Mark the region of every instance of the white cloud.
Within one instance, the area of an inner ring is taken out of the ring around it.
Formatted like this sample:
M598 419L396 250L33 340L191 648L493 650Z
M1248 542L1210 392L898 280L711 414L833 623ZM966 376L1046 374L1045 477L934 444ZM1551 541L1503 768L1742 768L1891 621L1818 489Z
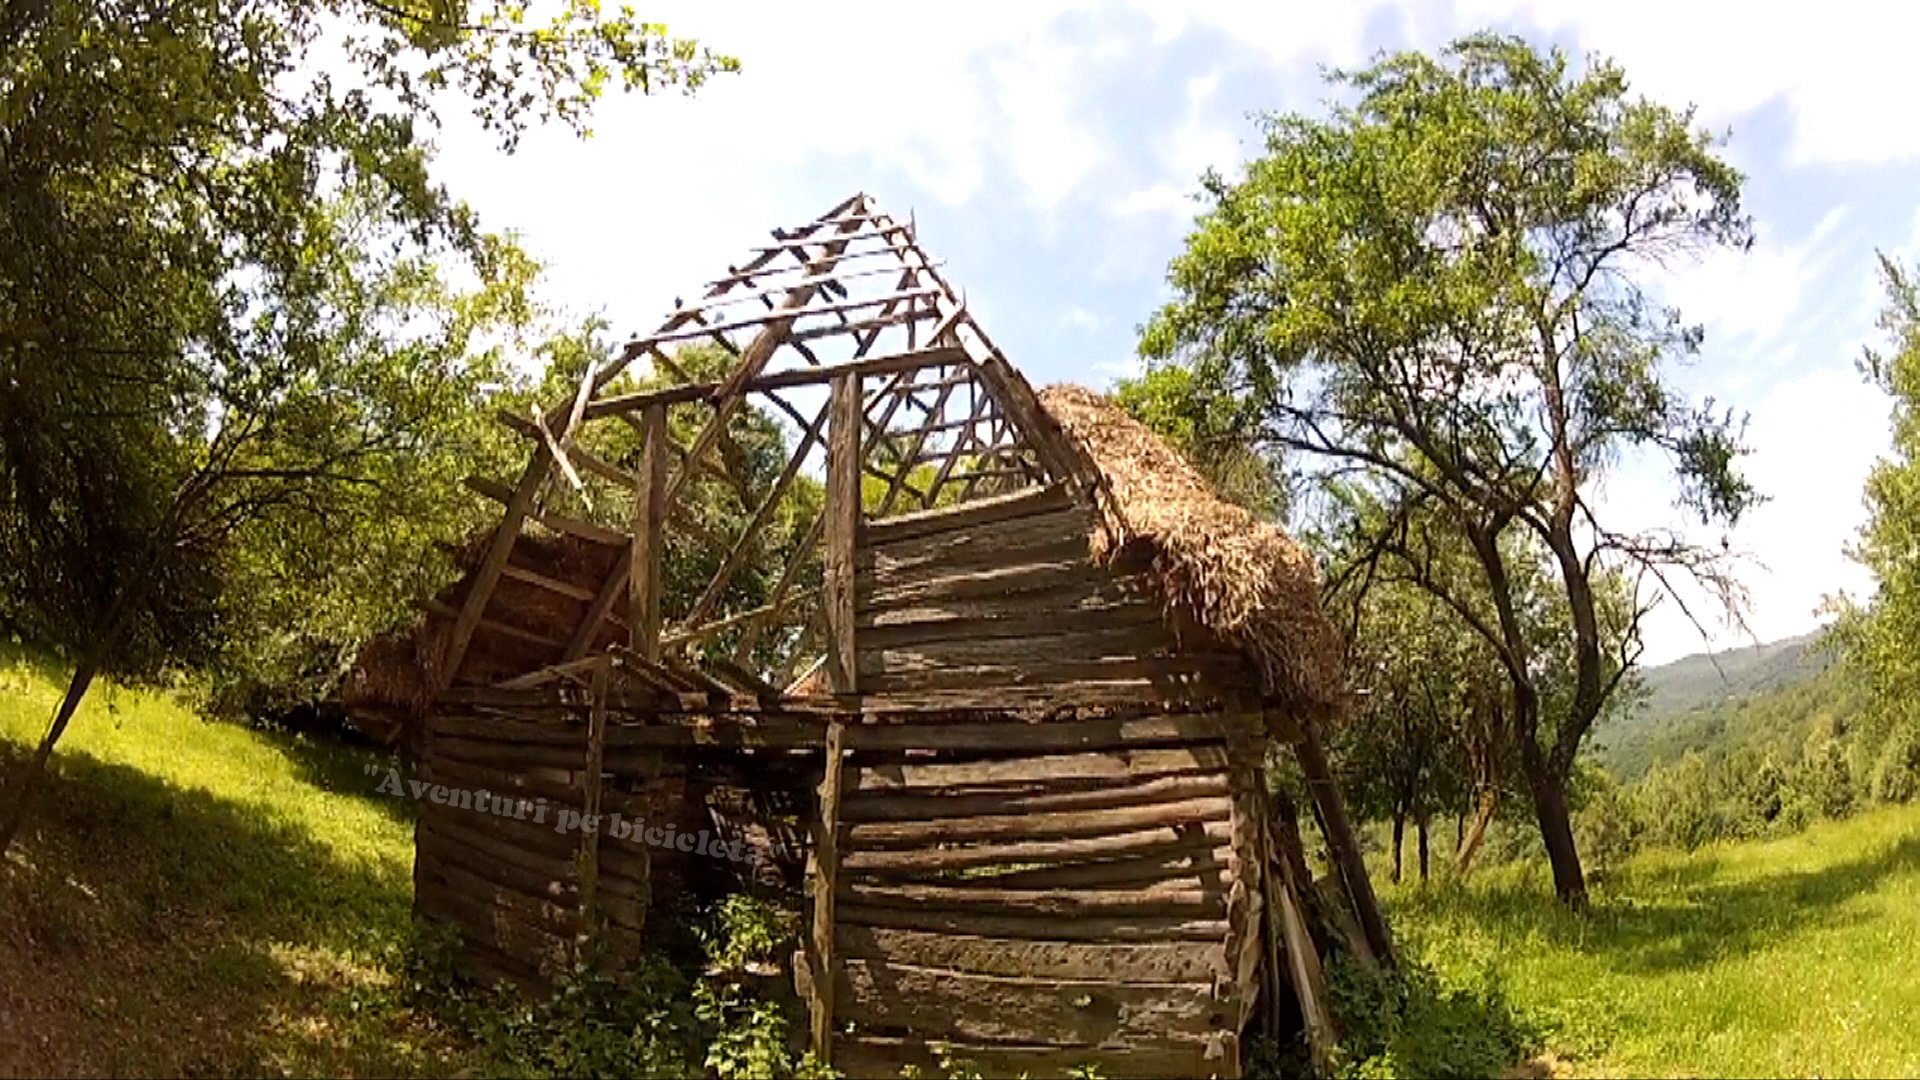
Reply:
M1029 195L1041 208L1050 209L1065 199L1110 152L1076 116L1071 75L1083 54L1079 50L1049 40L1030 47L1017 57L990 60L988 66L996 86L996 103L1007 119L1005 148L1013 173L1023 181Z
M1245 0L1194 0L1180 4L1134 0L1134 6L1152 21L1156 42L1166 44L1197 27L1223 32L1246 47L1261 53L1268 64L1287 65L1310 59L1328 59L1345 65L1364 57L1363 35L1369 17L1388 4L1377 2L1328 3L1282 2L1250 3Z
M1796 244L1778 244L1764 222L1757 225L1755 243L1750 250L1717 249L1696 264L1676 269L1665 278L1664 291L1685 317L1732 337L1771 338L1780 334L1834 262L1839 248L1830 241L1847 214L1846 207L1836 207L1825 215L1810 235Z
M1704 120L1719 125L1777 99L1784 99L1792 113L1794 162L1839 165L1889 162L1920 157L1920 124L1890 121L1888 110L1910 98L1911 44L1920 33L1920 7L1863 0L1833 0L1815 5L1782 5L1768 8L1763 18L1749 6L1718 3L1672 3L1667 0L1616 0L1602 5L1580 0L1459 0L1455 15L1464 23L1518 16L1549 28L1570 28L1584 50L1603 53L1619 61L1638 89L1658 101L1698 103Z
M1088 331L1096 331L1105 325L1105 320L1097 314L1083 307L1075 305L1068 307L1062 316L1062 322L1072 328Z
M1190 215L1195 207L1190 190L1171 182L1161 182L1129 192L1113 201L1112 208L1114 213L1126 217L1157 213L1171 215Z
M1750 593L1748 623L1755 639L1767 641L1802 633L1817 625L1816 610L1822 598L1843 590L1859 595L1868 589L1869 578L1844 552L1866 519L1860 493L1869 468L1886 449L1888 401L1849 368L1820 368L1781 382L1752 409L1748 441L1755 451L1744 465L1750 480L1769 501L1746 517L1729 537L1734 551L1752 556L1737 574ZM1721 534L1688 521L1671 507L1672 483L1663 466L1641 460L1614 476L1601 501L1616 528L1674 527L1697 543L1718 546ZM1674 603L1668 601L1651 616L1647 627L1648 662L1658 663L1701 650L1703 641ZM1712 648L1738 647L1749 639L1713 622L1717 613L1703 594L1684 589L1682 597L1713 631Z

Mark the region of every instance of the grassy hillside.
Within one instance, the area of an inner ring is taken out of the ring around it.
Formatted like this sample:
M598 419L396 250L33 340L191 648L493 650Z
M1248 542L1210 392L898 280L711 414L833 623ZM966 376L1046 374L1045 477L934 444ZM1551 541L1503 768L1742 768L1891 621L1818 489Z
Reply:
M408 1005L401 951L408 929L411 840L405 804L371 794L364 754L203 721L165 695L121 692L96 698L77 721L28 834L0 871L0 1075L440 1075L535 1071L464 1039ZM1511 1046L1483 1030L1514 1012L1545 1053L1539 1067L1592 1075L1864 1075L1920 1073L1920 982L1909 974L1920 967L1920 806L1821 825L1788 840L1639 856L1597 884L1595 914L1583 920L1559 912L1541 866L1509 866L1469 884L1387 891L1402 947L1440 973L1443 995L1367 1065L1390 1075L1476 1058L1453 1044ZM0 657L0 755L10 767L45 723L58 673Z
M393 1006L398 954L409 924L412 843L406 803L373 795L360 753L203 721L166 695L100 689L84 707L55 758L55 769L24 834L0 868L0 1075L438 1074L453 1069L457 1057L433 1026ZM14 656L0 656L0 766L10 770L40 735L56 700L59 672Z
M1753 743L1792 743L1793 754L1822 710L1847 713L1859 708L1859 692L1846 684L1826 653L1814 647L1817 637L1810 635L1713 655L1691 656L1641 673L1647 697L1629 716L1598 726L1593 734L1594 760L1624 781L1637 780L1654 765L1675 761L1690 749L1712 756L1738 745Z
M1465 886L1403 887L1387 894L1405 948L1455 984L1495 984L1539 1026L1553 1070L1586 1075L1920 1076L1920 980L1912 975L1920 966L1920 807L1900 807L1837 823L1824 823L1790 839L1708 848L1689 856L1660 851L1635 858L1598 886L1591 916L1571 916L1554 907L1544 865L1508 867Z

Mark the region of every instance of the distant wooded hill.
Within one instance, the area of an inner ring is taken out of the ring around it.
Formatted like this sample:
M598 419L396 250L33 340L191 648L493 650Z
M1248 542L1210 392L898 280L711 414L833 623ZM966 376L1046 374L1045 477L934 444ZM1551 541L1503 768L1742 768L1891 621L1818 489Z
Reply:
M1697 654L1641 672L1646 699L1627 717L1599 726L1592 735L1595 760L1623 781L1637 780L1653 765L1675 760L1691 749L1713 758L1737 746L1758 741L1777 742L1797 756L1798 745L1821 710L1857 708L1857 695L1841 682L1840 672L1831 668L1832 655L1816 646L1819 632L1716 654Z

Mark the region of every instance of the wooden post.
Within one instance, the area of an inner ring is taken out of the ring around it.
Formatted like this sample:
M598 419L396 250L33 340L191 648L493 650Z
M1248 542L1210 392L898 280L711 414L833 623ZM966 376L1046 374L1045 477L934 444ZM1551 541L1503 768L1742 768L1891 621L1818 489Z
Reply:
M858 691L857 660L854 625L855 604L854 567L856 540L862 514L861 489L864 414L860 376L844 374L835 377L831 387L827 464L823 606L827 630L827 668L832 689L837 694L853 694Z
M1307 925L1301 897L1311 885L1311 878L1302 878L1303 859L1296 834L1274 837L1274 814L1263 782L1258 793L1265 875L1263 883L1267 901L1265 908L1271 988L1275 997L1270 1008L1270 1030L1277 1030L1279 989L1289 982L1302 1018L1315 1076L1331 1076L1335 1037L1321 959ZM1293 811L1289 803L1285 812L1286 821L1291 823Z
M596 902L605 741L606 703L612 658L610 654L600 658L594 667L591 679L589 719L586 730L585 767L583 778L583 821L591 824L583 828L579 858L579 928L576 940L576 948L584 948L598 937Z
M1382 964L1389 968L1396 967L1390 935L1366 870L1360 847L1324 749L1317 725L1310 717L1300 719L1295 750L1320 817L1329 847L1364 937Z
M666 406L657 404L646 407L642 420L642 453L636 484L630 548L629 597L630 648L636 653L652 661L660 657L660 618L661 568L666 509L667 423Z
M835 987L839 969L834 949L835 909L838 855L837 842L845 724L836 718L827 728L816 836L809 877L813 903L809 937L811 966L809 993L811 1049L822 1064L830 1064L834 1025Z

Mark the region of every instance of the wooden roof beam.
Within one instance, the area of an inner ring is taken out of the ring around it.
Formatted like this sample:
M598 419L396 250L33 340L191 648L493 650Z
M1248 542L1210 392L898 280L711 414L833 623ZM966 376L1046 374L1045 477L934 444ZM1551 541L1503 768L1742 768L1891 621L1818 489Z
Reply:
M838 374L885 375L931 366L971 364L964 350L956 346L944 346L863 359L813 368L800 368L763 375L747 380L741 388L746 392L758 392L829 383ZM618 395L597 400L587 405L586 416L591 419L641 409L653 403L674 404L710 400L719 394L725 384L717 380Z

